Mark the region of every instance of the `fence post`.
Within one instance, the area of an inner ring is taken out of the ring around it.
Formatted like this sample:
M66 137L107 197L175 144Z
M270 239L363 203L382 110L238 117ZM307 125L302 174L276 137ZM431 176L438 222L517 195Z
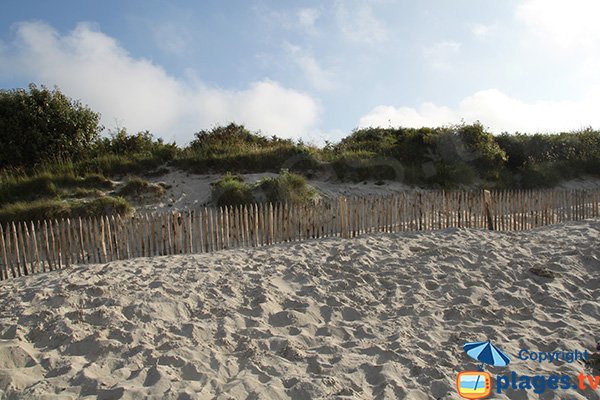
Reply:
M20 278L21 275L21 271L20 264L21 263L20 256L19 243L16 226L14 222L12 222L12 234L13 240L12 240L15 250L15 257L17 268L17 274Z
M4 232L1 222L0 224L0 244L2 252L3 267L0 271L0 277L3 279L8 279L8 267L9 269L6 247L4 237Z
M489 190L484 190L484 201L485 211L487 222L488 230L494 230L494 221L493 221L491 209L492 209L492 199L491 194Z
M340 214L339 219L340 217L340 223L341 237L346 238L350 237L349 236L348 228L347 213L347 200L344 196L340 200L340 205L339 210Z
M34 254L33 256L35 259L38 270L40 269L40 256L39 254L37 237L34 224L32 220L30 223L30 228L33 247ZM39 226L39 220L38 222L38 228Z

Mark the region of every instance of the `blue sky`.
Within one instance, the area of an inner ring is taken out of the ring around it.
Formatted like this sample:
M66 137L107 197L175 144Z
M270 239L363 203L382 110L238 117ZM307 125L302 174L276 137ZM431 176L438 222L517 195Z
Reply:
M338 140L360 126L436 126L477 120L494 132L553 132L600 126L600 25L596 20L600 13L600 3L595 0L438 0L404 1L381 0L311 1L72 1L56 0L49 2L23 0L5 2L0 19L0 88L26 87L29 82L55 86L101 113L106 128L126 127L130 132L148 129L158 136L184 144L192 138L195 131L234 121L264 133L319 142Z

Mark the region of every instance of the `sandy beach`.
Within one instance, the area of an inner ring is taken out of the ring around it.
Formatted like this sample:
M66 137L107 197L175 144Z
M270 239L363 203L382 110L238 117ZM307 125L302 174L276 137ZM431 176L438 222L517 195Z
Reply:
M581 362L538 363L515 359L520 348L542 351L594 349L600 332L600 221L594 220L510 233L457 229L428 232L366 235L355 239L332 238L198 255L145 258L62 270L0 282L0 398L71 399L80 398L123 399L155 398L160 399L456 399L456 373L477 367L461 348L465 342L491 340L514 360L507 368L487 367L492 376L509 371L522 375L563 374L574 376L585 370ZM599 399L598 390L546 392L541 398ZM493 398L536 399L540 397L532 391L508 390ZM552 273L554 279L532 273L533 267Z

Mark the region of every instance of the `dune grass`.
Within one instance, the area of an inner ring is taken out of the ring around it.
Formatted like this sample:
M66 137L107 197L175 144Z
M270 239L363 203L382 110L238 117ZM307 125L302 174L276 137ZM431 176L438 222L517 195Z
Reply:
M294 203L307 203L316 197L316 190L308 184L306 178L300 175L283 170L277 177L265 178L256 183L256 188L264 193L267 202Z
M104 196L90 201L67 201L56 199L42 199L29 202L21 202L11 203L0 207L0 223L4 224L13 221L34 221L48 219L54 219L78 217L89 217L105 215L124 215L131 212L131 207L127 201L121 197Z
M113 183L105 177L99 174L87 174L83 176L77 176L71 173L54 174L50 172L43 172L32 176L3 174L0 178L0 205L12 202L17 202L32 201L40 199L57 199L79 189L109 189L113 187Z
M159 185L151 183L148 181L138 177L131 177L117 192L117 194L123 197L140 201L146 199L152 199L162 197L165 193L165 188Z
M244 181L239 175L232 175L231 173L227 173L218 181L212 184L211 195L211 201L214 205L219 207L224 206L235 206L253 203L255 201L254 196L252 193L252 186Z
M315 189L311 187L303 176L290 172L286 170L282 170L277 177L264 178L254 184L250 184L244 181L241 176L228 173L212 185L211 202L217 206L234 206L255 203L269 202L276 203L305 203L310 201L315 198L316 194Z

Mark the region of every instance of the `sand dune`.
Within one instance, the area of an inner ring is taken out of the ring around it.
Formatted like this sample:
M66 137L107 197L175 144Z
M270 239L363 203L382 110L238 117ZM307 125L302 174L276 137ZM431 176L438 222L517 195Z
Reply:
M191 174L172 169L169 173L149 179L155 183L168 183L166 194L159 201L139 206L139 211L147 211L195 208L210 202L211 188L211 183L217 182L223 174ZM355 183L349 182L341 182L326 174L313 179L307 180L309 184L317 190L320 196L327 198L335 198L341 196L383 196L397 194L409 190L414 190L415 187L396 181L367 181ZM585 177L562 182L556 189L595 189L600 187L600 179L592 177ZM246 183L254 183L265 177L275 177L276 173L241 174ZM481 185L474 184L469 189L476 190L481 189Z
M600 221L587 221L516 233L493 233L476 230L453 229L424 233L374 234L350 240L336 238L190 256L159 257L72 268L0 283L0 398L58 398L255 399L371 398L442 399L456 398L455 381L458 371L476 368L462 349L463 342L491 340L514 358L517 349L594 349L600 330ZM578 374L585 369L581 363L542 364L516 360L506 369L486 368L495 375L506 370L524 374ZM571 390L557 393L568 399L599 399L598 392ZM494 398L538 399L532 391L508 391ZM536 266L555 273L555 279L534 275L530 270ZM556 398L550 391L541 398Z
M211 184L216 182L223 176L215 174L190 174L176 170L172 170L166 174L151 179L154 183L168 182L167 194L157 202L140 206L139 210L146 211L195 208L210 202L211 190ZM377 183L372 181L359 183L339 182L326 175L318 179L308 180L309 184L315 188L321 197L332 198L340 196L381 196L397 193L411 189L411 187L399 182L390 181ZM274 173L241 174L245 182L252 184L264 178L278 176Z

